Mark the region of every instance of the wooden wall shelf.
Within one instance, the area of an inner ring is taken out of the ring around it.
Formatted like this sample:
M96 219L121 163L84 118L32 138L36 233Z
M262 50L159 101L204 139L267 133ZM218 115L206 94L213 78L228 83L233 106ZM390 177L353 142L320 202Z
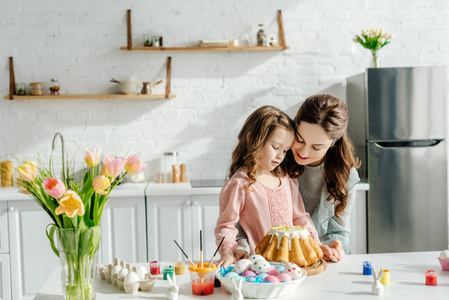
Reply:
M149 51L282 51L290 48L286 45L284 32L282 18L282 14L281 10L278 10L279 46L273 47L274 46L264 47L260 46L246 47L200 47L201 46L193 47L132 47L132 36L131 15L131 11L129 8L127 11L127 46L120 47L121 50L136 51L142 51L140 50Z
M156 99L173 98L177 97L173 94L169 94L167 98L166 95L162 94L137 95L133 94L128 95L124 94L73 94L69 95L41 95L37 96L27 95L22 96L18 95L14 95L12 99L8 96L5 96L4 99L9 100L40 100L46 99L50 100L71 99Z
M148 94L144 95L128 94L78 94L56 95L50 95L46 94L42 95L16 95L15 86L15 79L13 61L13 57L9 57L10 77L10 91L9 95L4 97L4 99L9 100L39 100L48 99L52 100L67 99L163 99L174 98L177 96L170 93L171 85L171 57L167 57L166 74L166 85L165 94Z

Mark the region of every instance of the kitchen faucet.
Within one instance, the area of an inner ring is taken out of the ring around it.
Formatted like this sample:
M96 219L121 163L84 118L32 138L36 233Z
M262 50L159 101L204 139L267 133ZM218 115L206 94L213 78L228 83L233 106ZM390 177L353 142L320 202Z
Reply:
M56 149L55 148L55 146L56 138L59 136L61 140L62 152L62 174L63 182L65 183L66 178L65 177L65 164L64 159L65 151L64 140L62 134L59 132L58 132L54 135L52 143L52 150Z

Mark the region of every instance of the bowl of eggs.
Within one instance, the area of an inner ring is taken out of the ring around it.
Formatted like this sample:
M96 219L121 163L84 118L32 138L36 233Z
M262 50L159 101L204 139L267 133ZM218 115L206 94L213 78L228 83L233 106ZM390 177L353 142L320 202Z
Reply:
M289 294L306 278L307 272L293 263L273 263L267 262L261 255L254 255L247 259L240 259L235 265L231 265L227 267L223 267L215 274L228 293L232 294L234 287L232 281L243 281L241 290L244 298L274 298Z

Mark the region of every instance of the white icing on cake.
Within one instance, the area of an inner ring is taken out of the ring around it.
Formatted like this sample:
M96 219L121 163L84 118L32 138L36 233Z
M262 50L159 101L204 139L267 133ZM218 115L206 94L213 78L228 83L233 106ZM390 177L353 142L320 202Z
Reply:
M275 226L270 230L268 234L271 235L270 244L274 236L277 236L277 249L279 249L282 237L287 236L287 237L289 241L289 251L291 251L291 243L292 239L296 236L298 239L307 239L310 234L310 233L305 227L297 226L287 226L282 225L278 226Z

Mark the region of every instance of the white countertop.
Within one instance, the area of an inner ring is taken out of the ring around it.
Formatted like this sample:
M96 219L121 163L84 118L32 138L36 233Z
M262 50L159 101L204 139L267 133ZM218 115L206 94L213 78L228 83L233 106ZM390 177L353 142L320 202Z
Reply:
M221 190L221 187L209 187L193 188L189 182L177 183L165 183L146 182L142 183L127 183L118 185L111 193L112 196L139 196L143 195L152 196L181 195L202 195L219 194ZM32 200L30 196L20 193L18 188L16 186L12 187L0 187L0 201L25 200ZM363 190L367 191L369 188L369 184L361 182L362 183L357 184L357 189L363 191Z
M375 299L371 292L372 276L362 275L362 262L366 260L371 261L376 269L384 268L390 270L390 285L384 286L384 292L381 299L448 299L449 291L449 271L442 271L437 258L440 252L417 252L411 253L366 254L360 255L346 255L341 263L329 263L326 271L320 274L308 277L290 294L279 299L326 299L338 300L343 299ZM105 281L100 280L97 274L97 300L108 299L120 299L124 298L133 299L165 299L165 293L169 285L159 275L152 292L139 292L135 295L126 294ZM62 299L62 291L59 266L54 270L37 295L35 299ZM176 277L177 282L180 287L179 299L199 299L198 295L194 297L191 292L190 278L187 274ZM425 271L430 269L438 271L438 286L425 286ZM229 300L230 296L223 287L214 289L214 294L207 298L216 300L223 299ZM148 264L145 262L144 266L148 269Z

